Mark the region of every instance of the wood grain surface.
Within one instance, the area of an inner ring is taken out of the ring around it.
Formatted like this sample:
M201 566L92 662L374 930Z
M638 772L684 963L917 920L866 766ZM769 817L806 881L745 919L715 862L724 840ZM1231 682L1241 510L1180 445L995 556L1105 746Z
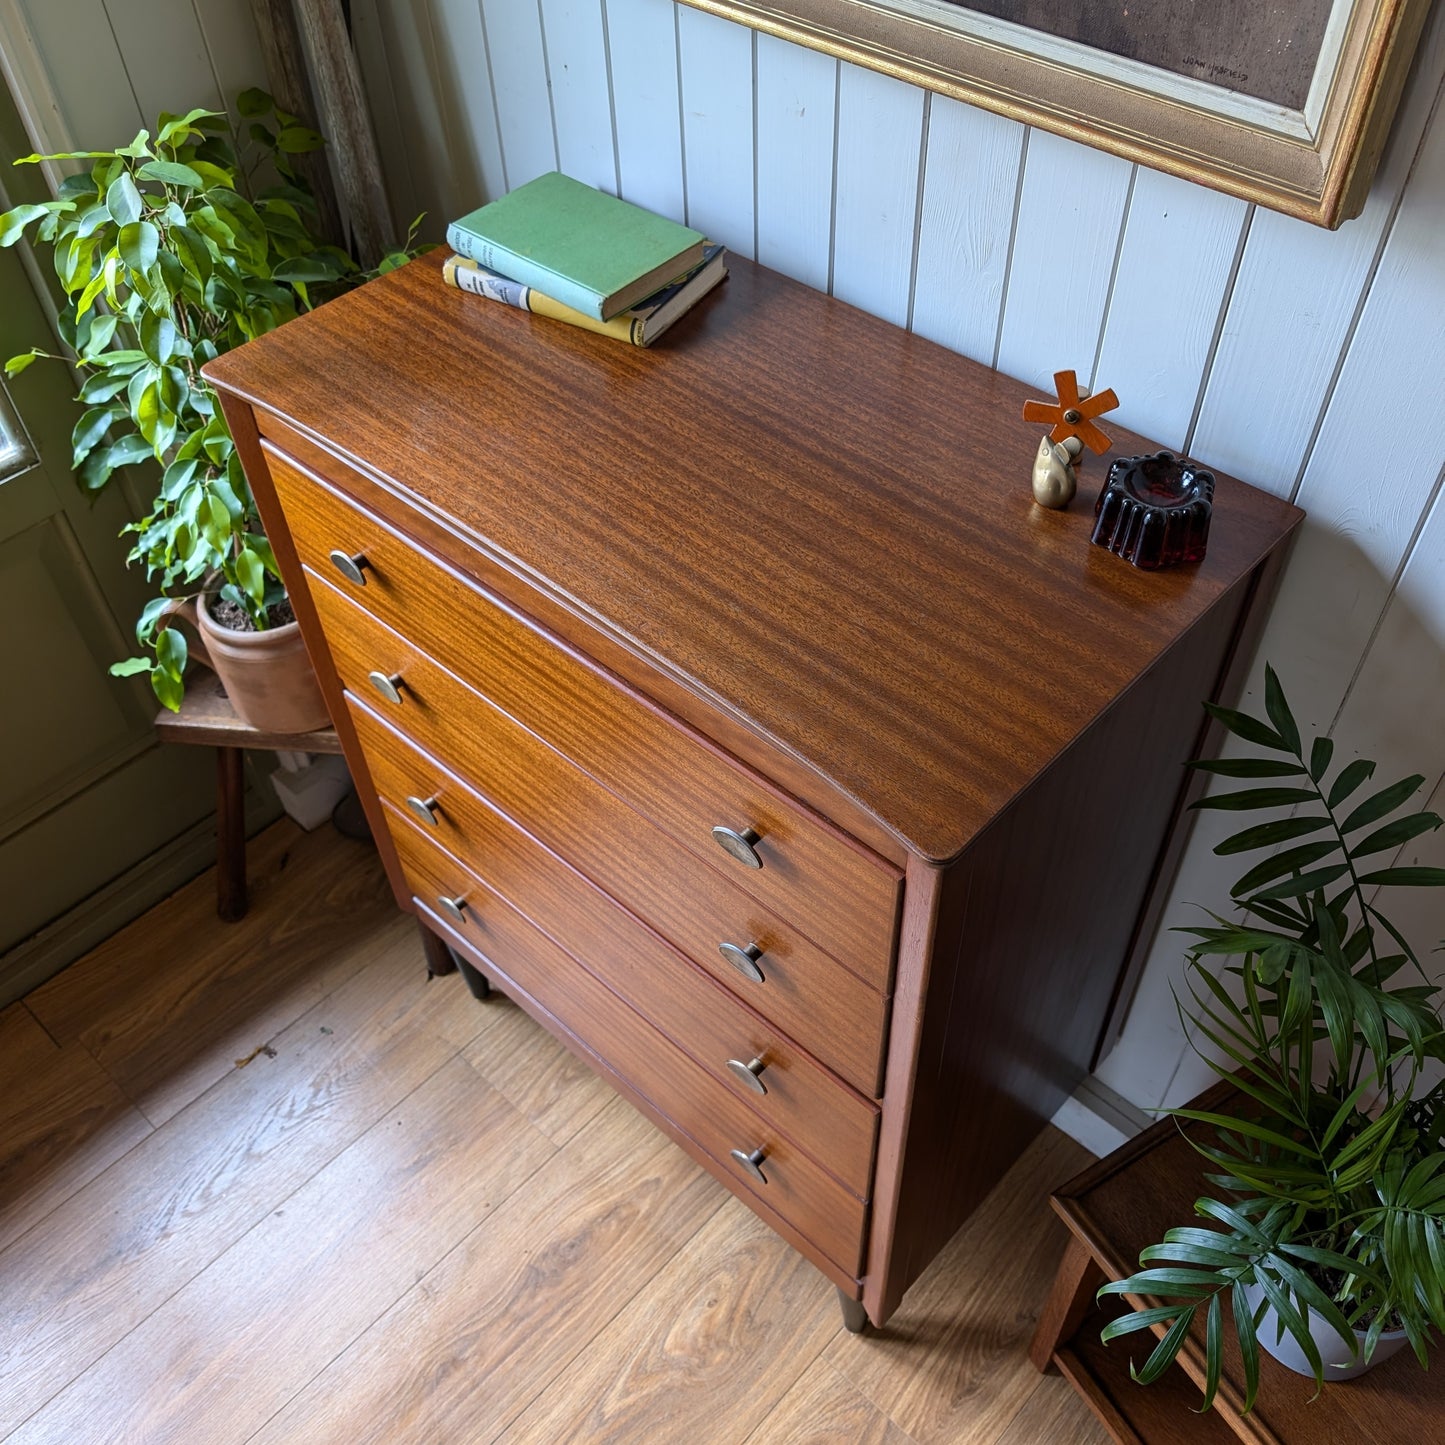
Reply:
M1091 505L1109 459L1088 462L1078 503L1064 514L1037 510L1025 482L1037 435L1018 418L1025 387L735 257L729 282L695 308L657 349L625 348L446 292L437 255L416 262L210 365L213 379L331 443L422 510L444 514L479 547L515 572L519 593L538 585L831 780L924 856L946 860L1299 521L1296 509L1220 477L1209 554L1200 566L1144 574L1087 545ZM1119 452L1149 450L1142 438L1120 431ZM420 313L430 341L423 356L413 344ZM853 605L837 606L841 578Z
M364 914L374 940L337 949L352 965L285 1025L257 1001L251 1026L202 985L233 933L208 910L215 882L202 875L104 951L78 964L65 1015L72 1041L59 1048L4 1014L0 1100L44 1098L45 1158L6 1176L6 1209L28 1220L25 1234L0 1247L0 1435L51 1445L183 1438L187 1445L273 1445L353 1439L360 1445L486 1445L513 1440L524 1416L535 1435L595 1417L630 1440L777 1444L834 1439L903 1445L932 1438L995 1443L1013 1422L1053 1421L1047 1380L1019 1396L1024 1341L1039 1301L1017 1267L1053 1261L1045 1193L1079 1165L1081 1153L1049 1133L923 1285L921 1309L871 1337L843 1336L831 1285L769 1234L704 1171L501 994L478 1005L454 977L424 981L415 924L396 914L370 863L361 897L313 886L340 859L356 863L355 843L282 823L253 843L253 853L291 857L253 903L251 962L280 980L326 970L291 920L307 907L343 931ZM275 1047L239 1068L234 1056L188 1104L141 1138L90 1126L146 1052L163 1042L180 1068L188 1036L202 1055L227 1028ZM893 1405L938 1397L954 1435L910 1429ZM83 1044L141 1012L150 1028L121 1027L104 1068ZM1007 1445L1092 1445L1103 1436L1015 1432ZM937 1327L962 1299L967 1323L942 1342ZM87 1312L74 1292L77 1271L94 1306ZM51 1187L66 1176L74 1189L64 1201ZM51 1321L28 1333L37 1305Z
M886 988L895 936L899 874L759 776L730 763L708 739L692 732L536 626L419 551L415 543L313 481L267 447L269 467L296 549L312 575L322 576L357 606L445 665L500 710L615 792L696 856L721 866L745 890L792 921L857 972ZM718 825L758 832L762 868L753 870L729 858L711 838L711 827ZM333 549L366 558L362 586L348 582L328 562Z
M358 713L358 730L366 740L374 778L384 801L405 816L407 797L437 798L432 838L573 956L761 1117L787 1133L861 1198L869 1193L878 1114L876 1105L850 1089L758 1014L745 1006L584 877L492 809L461 782L372 722L369 729ZM761 1060L762 1095L744 1088L728 1069L728 1060Z
M448 674L370 620L338 635L333 655L346 677L375 697L363 679L374 663L411 679L400 709L375 699L394 725L436 757L455 759L465 781L539 840L586 873L747 1004L761 1012L865 1094L875 1092L888 1019L886 999L776 915L736 888L728 878L681 852L646 821L558 755L501 716ZM747 982L718 952L721 941L759 945L763 984ZM375 738L378 722L358 701L347 708L348 722ZM319 585L314 591L329 617L335 593Z

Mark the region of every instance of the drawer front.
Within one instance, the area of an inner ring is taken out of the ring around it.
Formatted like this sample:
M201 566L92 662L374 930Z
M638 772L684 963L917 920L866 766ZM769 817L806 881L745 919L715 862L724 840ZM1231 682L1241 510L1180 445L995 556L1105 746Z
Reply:
M877 988L889 988L901 880L897 871L539 629L416 548L414 543L317 482L268 448L272 474L299 554L312 572L337 584L352 600L410 639L642 812L692 852L734 873L736 882ZM715 826L759 834L754 853L763 866L751 868L723 851L711 834ZM330 560L333 550L365 559L361 585L343 579Z
M409 813L408 798L433 801L429 835L639 1012L748 1104L760 1117L788 1135L861 1197L868 1193L877 1118L877 1107L840 1083L805 1052L740 1003L653 932L424 754L417 752L355 704L353 714L378 794L400 813ZM731 1059L738 1068L757 1062L757 1073L740 1076L728 1065Z
M877 1093L888 1002L707 865L697 861L618 799L406 642L320 581L311 590L326 629L337 671L350 691L371 698L388 721L474 787L520 825L657 930L720 982L862 1092ZM718 946L723 942L759 946L759 984L730 968ZM402 678L400 706L381 701L366 681L373 670Z
M392 835L417 901L432 910L439 895L461 901L464 915L450 926L549 1012L595 1056L624 1079L716 1161L740 1199L761 1198L848 1275L859 1274L867 1206L688 1057L453 858L427 840L410 823L392 811ZM754 1182L729 1156L735 1148L747 1153L760 1149L765 1183Z

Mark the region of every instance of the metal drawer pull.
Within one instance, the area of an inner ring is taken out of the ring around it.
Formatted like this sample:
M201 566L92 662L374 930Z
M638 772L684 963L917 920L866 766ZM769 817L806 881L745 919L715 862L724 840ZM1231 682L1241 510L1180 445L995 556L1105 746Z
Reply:
M754 983L765 983L765 976L757 966L756 960L762 956L763 950L755 943L751 943L745 949L731 942L725 941L719 944L719 951L724 959L740 973Z
M389 675L378 670L368 673L368 680L378 693L389 702L399 705L404 701L401 690L404 685L401 674L397 673Z
M436 901L439 909L453 921L459 924L464 924L468 922L465 900L444 895L439 895Z
M349 554L340 548L330 551L329 559L338 572L349 582L355 585L364 587L368 583L363 571L368 565L365 553Z
M766 1095L768 1091L760 1076L766 1066L762 1057L754 1057L750 1062L744 1063L737 1059L728 1058L726 1067L742 1085L758 1095Z
M762 869L763 862L754 845L760 841L761 835L751 827L739 831L719 825L712 828L712 838L735 860L753 869Z
M426 799L413 795L405 797L406 806L426 825L434 828L439 826L438 794Z
M730 1150L731 1157L746 1172L759 1182L765 1184L769 1182L760 1167L765 1160L766 1156L765 1151L760 1148L747 1153L739 1149Z

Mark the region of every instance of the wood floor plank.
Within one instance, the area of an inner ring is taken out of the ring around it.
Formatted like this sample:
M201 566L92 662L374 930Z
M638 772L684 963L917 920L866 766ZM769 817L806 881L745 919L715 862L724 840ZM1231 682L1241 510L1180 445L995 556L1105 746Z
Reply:
M859 1392L825 1359L815 1361L750 1437L745 1445L915 1445L911 1438ZM1053 1445L1052 1437L1040 1436L1031 1445L1047 1440Z
M553 1144L518 1117L462 1057L454 1057L136 1328L11 1438L11 1445L47 1445L64 1440L110 1445L143 1439L149 1445L239 1445L386 1310L555 1152ZM116 1411L117 1397L133 1402L128 1410Z
M363 945L348 949L350 978L274 1041L275 1058L263 1054L244 1069L233 1067L223 1080L68 1200L0 1256L0 1439L42 1405L424 1081L483 1028L487 1016L453 980L420 981L409 948L413 922L396 914Z
M996 1445L1091 1445L1109 1445L1111 1438L1081 1397L1061 1375L1041 1376L1037 1386Z
M55 1039L84 1045L153 1124L170 1118L260 1045L264 1045L333 989L345 974L347 949L395 912L377 856L369 845L339 838L328 830L308 834L285 818L250 842L247 859L252 902L247 917L229 926L216 921L214 875L208 872L27 997L26 1001ZM425 970L418 942L415 949L418 978Z
M483 1005L499 1014L484 1036L467 1050L468 1058L493 1087L515 1107L521 1115L560 1146L569 1142L616 1096L612 1088L556 1039L539 1028L514 1002L496 993Z
M506 1445L555 1445L561 1441L587 1441L589 1445L693 1445L746 1440L841 1327L834 1292L812 1266L783 1242L731 1197L667 1267L651 1281L505 1434Z
M914 1286L885 1330L864 1337L842 1334L828 1349L827 1359L891 1419L922 1445L984 1445L996 1441L1030 1396L1039 1377L1026 1355L1034 1324L1064 1246L1065 1231L1048 1206L1047 1193L1091 1162L1092 1155L1051 1127L1036 1140Z
M0 1011L0 1150L0 1250L12 1242L151 1132L149 1122L135 1109L84 1048L76 1044L57 1046L22 1002Z
M557 1154L258 1434L250 1445L294 1445L300 1441L346 1441L348 1445L467 1445L507 1436L511 1423L589 1341L610 1335L610 1320L721 1206L727 1196L715 1182L627 1105L615 1098L582 1135Z

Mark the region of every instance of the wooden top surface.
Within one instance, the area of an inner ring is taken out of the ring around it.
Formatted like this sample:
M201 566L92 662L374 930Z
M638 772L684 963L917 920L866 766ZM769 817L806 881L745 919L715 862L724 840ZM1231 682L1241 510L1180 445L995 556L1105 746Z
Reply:
M208 377L278 415L450 525L491 555L813 768L926 858L948 860L1300 520L1297 508L1220 476L1208 556L1202 564L1148 575L1089 544L1093 505L1111 458L1087 457L1077 500L1061 514L1034 505L1029 476L1042 429L1019 419L1029 389L867 314L730 255L730 277L650 350L634 348L446 288L437 251L209 364ZM1156 448L1104 422L1124 456Z
M163 709L157 715L155 724L158 735L165 741L240 748L338 754L342 751L337 733L330 727L304 734L282 733L257 728L238 717L217 675L207 670L196 669L187 680L185 695L179 713Z
M1317 1400L1313 1379L1297 1375L1262 1353L1259 1395L1252 1413L1240 1419L1235 1412L1243 1397L1243 1378L1236 1351L1232 1319L1226 1302L1224 1317L1226 1348L1220 1408L1240 1438L1258 1445L1420 1445L1445 1434L1445 1373L1437 1361L1424 1372L1409 1347L1356 1380L1331 1384ZM1120 1278L1138 1268L1138 1251L1161 1240L1166 1229L1202 1223L1191 1209L1194 1199L1211 1191L1201 1174L1210 1165L1189 1146L1173 1119L1166 1118L1062 1187L1054 1196L1055 1208L1086 1243L1111 1277ZM1138 1388L1128 1378L1127 1359L1142 1364L1154 1340L1146 1333L1112 1341L1107 1348L1123 1377L1122 1389ZM1191 1103L1197 1109L1228 1111L1238 1095L1221 1083ZM1196 1382L1203 1379L1203 1317L1187 1350ZM1181 1421L1181 1438L1191 1438L1192 1416ZM1209 1129L1189 1124L1188 1128L1209 1137Z

